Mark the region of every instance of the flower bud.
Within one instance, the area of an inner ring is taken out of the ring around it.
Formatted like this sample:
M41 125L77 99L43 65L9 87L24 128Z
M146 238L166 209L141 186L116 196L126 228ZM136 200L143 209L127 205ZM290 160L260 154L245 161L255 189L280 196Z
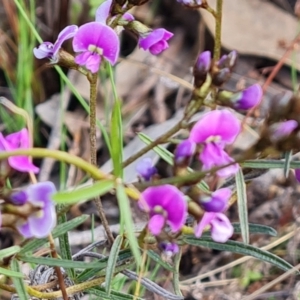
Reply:
M233 50L235 51L232 51L228 54L227 55L223 55L217 63L217 65L219 68L220 69L229 68L231 71L234 66L237 60L237 51Z
M229 68L225 68L223 69L222 69L213 75L212 81L215 86L220 86L224 83L230 78L231 74L231 72Z
M211 65L211 52L209 51L204 51L206 52L202 52L198 57L196 63L195 63L193 72L194 78L194 83L195 87L201 87L201 85L205 82L208 71L209 72Z

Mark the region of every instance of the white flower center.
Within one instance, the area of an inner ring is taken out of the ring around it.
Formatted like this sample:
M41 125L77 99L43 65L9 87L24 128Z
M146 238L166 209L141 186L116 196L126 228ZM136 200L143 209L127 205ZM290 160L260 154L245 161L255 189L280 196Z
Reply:
M94 45L89 45L88 50L91 52L96 53L100 55L103 55L103 49L98 47Z

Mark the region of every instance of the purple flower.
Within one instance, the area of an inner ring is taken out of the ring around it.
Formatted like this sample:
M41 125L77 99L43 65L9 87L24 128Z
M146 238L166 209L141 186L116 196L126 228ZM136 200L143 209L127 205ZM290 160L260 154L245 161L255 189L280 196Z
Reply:
M217 242L224 243L233 235L234 229L229 220L223 213L207 212L206 212L197 226L195 230L195 236L199 238L202 235L203 231L207 225L210 225L211 229L211 236L213 240Z
M25 128L20 131L10 134L5 137L0 132L0 151L11 151L19 149L28 149L30 145L29 139L29 135L27 129L26 130ZM12 168L21 172L29 172L38 173L39 169L38 167L34 166L30 160L27 156L12 156L8 158L8 162L11 168Z
M300 182L300 169L295 169L295 176L298 182Z
M223 212L226 208L229 200L231 196L232 192L229 188L222 188L212 193L210 197L203 197L200 199L200 203L203 209L207 212Z
M149 181L152 177L154 175L157 173L157 169L153 166L152 160L149 158L144 158L137 163L136 168L137 173L141 176L147 181Z
M232 98L231 97L231 102L233 102L233 105L235 109L247 110L252 108L256 106L259 103L263 93L262 90L261 86L259 84L255 84L238 93L234 94Z
M104 24L108 23L107 22L107 18L109 17L110 13L111 6L112 4L112 0L106 0L100 5L96 11L96 16L95 21ZM134 18L131 14L126 12L121 18L129 22L134 20ZM113 17L112 19L114 19Z
M61 31L55 43L54 44L50 42L44 42L40 44L38 48L34 48L33 51L34 55L37 59L50 58L53 62L57 62L58 58L58 53L64 41L73 37L76 33L78 29L78 26L74 25L70 25L72 26L68 26Z
M162 250L167 256L171 257L179 252L179 246L175 243L167 242L163 242L159 244L159 245Z
M168 31L163 28L159 28L152 31L145 36L139 38L139 47L145 50L149 50L151 54L156 55L160 54L163 51L169 47L167 40L169 40L173 35L174 34Z
M297 121L293 120L289 120L287 121L276 123L271 125L269 129L270 131L270 138L272 142L278 142L278 141L287 137L298 127L298 125Z
M233 160L224 150L225 145L233 143L241 129L240 121L230 112L227 110L215 110L205 114L202 119L201 119L195 124L190 133L189 140L196 143L204 145L199 157L203 165L203 170L209 170L214 167L217 167L229 164L233 162ZM238 170L238 164L232 164L232 165L221 169L217 171L218 176L225 177L235 174Z
M183 141L177 146L177 147L175 151L175 162L176 164L180 164L185 163L186 159L189 163L190 158L194 155L196 148L196 144L188 139Z
M162 229L166 223L170 226L172 232L178 232L184 225L187 213L187 203L184 196L182 192L175 187L171 185L161 185L163 186L150 187L143 191L141 195L142 196L138 203L141 209L150 213L150 219L148 225L150 232L154 235L159 235Z
M119 40L117 35L113 29L99 22L91 22L85 24L80 27L73 39L73 48L75 52L81 52L81 54L77 55L75 59L75 62L80 65L85 65L87 69L94 73L98 72L101 61L103 56L109 63L113 65L116 63L119 53Z
M19 198L18 193L22 193L21 199L23 197L25 192L27 202L31 204L35 208L39 209L30 216L28 217L26 222L18 225L17 228L20 233L26 238L36 237L39 238L43 238L50 234L56 223L56 214L54 204L52 201L51 196L56 192L56 188L52 182L42 182L29 186L25 191L17 192L14 195L15 198Z

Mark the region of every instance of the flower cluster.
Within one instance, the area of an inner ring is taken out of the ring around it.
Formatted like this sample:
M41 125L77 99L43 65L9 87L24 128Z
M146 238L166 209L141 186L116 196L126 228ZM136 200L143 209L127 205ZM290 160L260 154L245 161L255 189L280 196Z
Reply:
M17 219L17 224L7 224L10 226L16 226L16 229L26 238L36 237L38 238L47 237L56 224L56 215L54 205L51 199L52 194L56 192L55 186L50 182L31 184L27 189L10 193L8 197L4 197L12 207L9 212L16 215L20 215L21 217ZM21 149L28 149L30 146L30 139L28 131L25 128L17 132L4 136L0 132L0 151L9 151ZM27 156L12 156L8 158L7 163L11 168L21 172L30 172L37 173L39 172L39 168L35 166ZM8 172L5 172L4 177L8 175ZM2 218L0 212L0 222ZM4 205L4 212L5 210L5 203Z
M68 39L73 38L72 46L75 53L77 54L75 58L75 63L80 66L85 66L91 73L97 73L100 67L103 58L111 64L114 65L117 61L120 49L120 44L117 32L107 24L113 24L117 16L110 16L110 12L113 4L113 0L107 0L100 5L96 12L95 21L84 24L78 28L76 25L68 26L62 30L54 44L50 42L44 42L33 50L35 57L39 59L48 58L54 63L60 63L59 51L63 43ZM131 14L126 12L121 15L120 21L122 29L126 28L131 29L139 34L139 47L145 50L149 50L153 55L157 55L169 47L167 42L174 34L162 28L154 30L146 29L138 22L134 18Z

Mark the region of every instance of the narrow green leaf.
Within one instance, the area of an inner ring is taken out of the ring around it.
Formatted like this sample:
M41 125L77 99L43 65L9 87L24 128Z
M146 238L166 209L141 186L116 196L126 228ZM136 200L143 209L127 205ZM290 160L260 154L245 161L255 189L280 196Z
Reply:
M163 268L172 272L174 272L174 266L163 260L162 260L161 256L152 250L148 250L147 253L150 258L163 267Z
M71 230L84 222L90 216L86 215L82 215L82 216L77 217L65 223L59 225L52 231L53 238L56 238L65 233ZM23 246L21 252L20 250L20 254L25 254L26 252L33 251L38 248L42 246L48 242L48 238L44 238L42 239L35 239L29 242L24 246Z
M133 220L131 212L129 200L126 193L123 185L122 184L118 184L116 188L116 193L118 201L120 211L121 219L124 223L126 230L126 234L129 242L130 247L138 265L140 265L141 261L141 256L137 239L135 235L135 232L132 219Z
M18 246L13 246L8 248L7 248L0 251L0 260L4 259L3 258L11 256L19 252L20 252L21 248Z
M19 260L30 263L42 265L53 266L58 266L64 268L75 268L82 269L105 268L107 264L107 260L102 261L102 260L95 262L90 263L86 262L76 261L72 261L66 260L47 257L36 257L22 256L18 256Z
M60 204L73 204L79 202L86 201L93 198L97 196L101 196L107 193L114 188L114 180L101 180L88 187L79 188L72 191L68 191L58 192L52 196L53 201Z
M0 274L3 275L10 277L24 278L24 274L23 274L20 272L18 272L7 269L0 267Z
M118 257L119 252L122 244L123 238L120 234L119 236L117 236L112 246L108 260L107 264L105 280L105 289L107 294L110 295L111 291L112 284L111 283L114 275L116 264Z
M113 108L111 122L111 158L113 162L114 171L114 175L117 177L123 178L123 169L122 165L123 157L123 128L122 123L121 106L121 102L118 100L116 100Z
M249 244L249 233L248 218L247 197L246 191L246 187L242 170L240 167L235 177L236 183L237 197L238 211L240 223L241 232L244 243Z
M285 158L284 163L284 174L287 179L288 175L290 169L290 165L292 157L292 151L288 151L284 153Z
M196 246L203 246L208 248L217 250L222 251L227 251L240 254L254 257L264 262L268 262L281 269L287 271L293 268L293 266L281 258L267 251L258 248L251 245L245 244L241 242L228 240L226 243L219 243L215 242L209 238L205 237L198 238L187 236L183 238L185 243Z
M249 227L249 232L253 234L266 234L272 236L277 236L277 231L271 227L263 225L257 224L248 223ZM241 233L241 227L239 223L232 223L232 224L234 228L234 233L238 234Z
M104 288L100 287L96 287L98 288L91 288L87 290L85 290L89 293L97 296L105 299L120 300L132 300L134 299L139 300L143 300L143 298L132 296L134 295L127 294L113 290L112 289L110 297L107 293L106 293Z
M153 149L158 155L161 158L170 165L173 166L174 162L174 155L164 147L160 145L155 146ZM138 133L138 137L147 145L154 141L153 140L143 133ZM198 185L199 188L204 191L209 191L209 188L205 181L201 181ZM188 168L189 172L193 173L193 169L192 168Z
M266 169L279 168L283 169L285 164L285 161L281 160L248 160L240 164L244 167L251 168ZM299 169L300 167L300 161L291 161L290 164L290 168L295 169Z
M69 245L68 233L66 232L58 237L59 241L60 254L62 258L67 260L72 261L72 254L70 244ZM66 213L63 213L58 216L58 224L63 224L67 223L67 218ZM66 271L68 275L71 279L75 278L75 272L73 268L69 268L71 269L66 269ZM61 209L63 209L63 205L59 205Z
M28 295L25 287L24 280L20 277L12 277L13 283L14 286L17 292L19 299L20 300L26 300L30 299L29 295ZM19 268L19 263L16 259L12 259L11 262L11 270L17 273L21 273L20 266Z

